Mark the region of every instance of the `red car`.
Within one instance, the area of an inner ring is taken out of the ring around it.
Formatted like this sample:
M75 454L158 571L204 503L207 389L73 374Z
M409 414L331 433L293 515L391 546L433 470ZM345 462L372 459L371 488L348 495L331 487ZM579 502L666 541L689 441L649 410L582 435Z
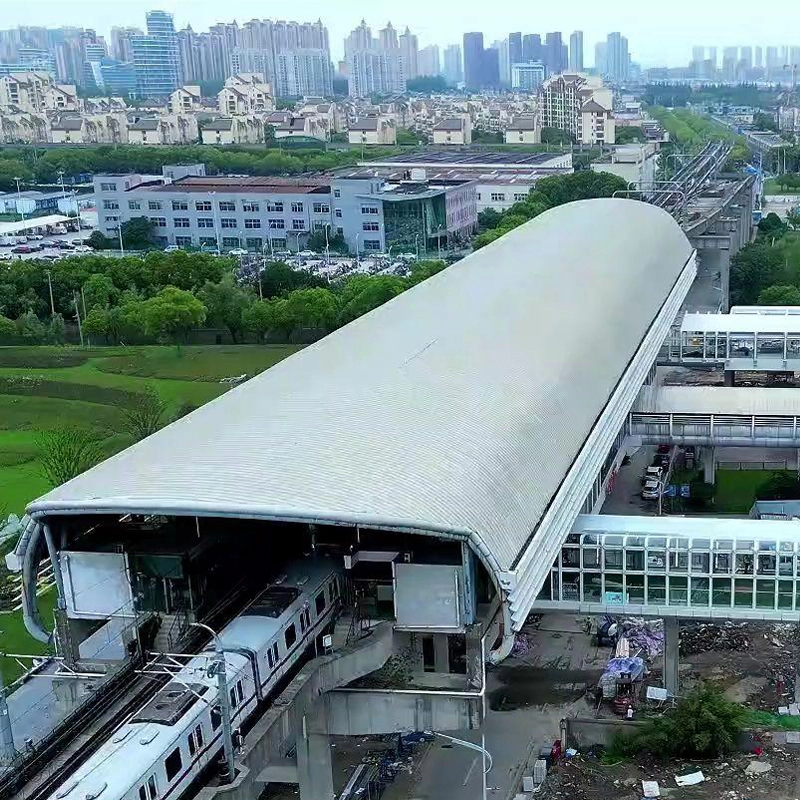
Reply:
M15 254L29 254L34 252L34 248L28 245L20 245L12 248L11 252Z

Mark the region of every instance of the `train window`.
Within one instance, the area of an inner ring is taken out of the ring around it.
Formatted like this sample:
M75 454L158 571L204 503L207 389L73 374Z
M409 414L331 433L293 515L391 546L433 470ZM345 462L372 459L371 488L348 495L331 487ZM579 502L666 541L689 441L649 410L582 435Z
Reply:
M273 658L276 666L278 665L279 661L279 650L278 645L276 642L273 646Z
M193 733L190 732L187 739L188 743L188 747L190 754L190 756L194 756L196 749Z
M305 612L301 612L300 617L301 634L302 633L304 633L306 629L306 625Z
M201 725L197 725L195 729L195 737L198 749L202 748L204 740L203 737L203 731Z
M139 799L140 800L147 800L147 795L146 790L144 786L140 786L138 791Z
M221 709L219 705L215 705L217 706L212 707L210 714L211 718L212 730L216 731L221 725Z
M242 682L241 680L237 682L236 686L239 702L243 702L243 687Z
M291 624L286 630L285 635L285 640L287 648L291 648L296 641L297 637L295 625Z
M179 748L175 748L167 757L164 762L164 764L167 780L171 781L180 773L182 766L181 752Z
M324 591L318 594L315 599L316 611L317 615L320 615L324 610L326 606L326 603Z
M148 786L149 800L155 800L158 796L157 786L155 776L150 776L148 779Z
M267 662L268 660L269 669L272 670L274 666L273 661L272 652L272 648L270 647L267 652Z
M236 708L237 704L236 694L234 686L229 691L231 708Z

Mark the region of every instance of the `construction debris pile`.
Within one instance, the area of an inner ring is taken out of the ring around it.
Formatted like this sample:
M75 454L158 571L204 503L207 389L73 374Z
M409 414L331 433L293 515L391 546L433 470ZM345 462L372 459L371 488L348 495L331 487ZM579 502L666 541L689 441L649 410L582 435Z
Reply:
M747 622L737 623L728 621L721 624L709 623L690 623L682 622L680 630L680 656L689 655L712 651L724 651L729 650L744 651L749 649L751 642L751 638Z

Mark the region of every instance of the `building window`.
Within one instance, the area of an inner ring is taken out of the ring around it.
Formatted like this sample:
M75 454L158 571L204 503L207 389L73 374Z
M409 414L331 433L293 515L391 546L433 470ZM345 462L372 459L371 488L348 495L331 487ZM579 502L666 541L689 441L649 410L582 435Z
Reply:
M219 210L228 212L231 211L235 211L235 202L231 201L219 201Z
M323 221L315 221L313 224L313 229L316 231L320 231L325 229L329 224Z
M364 222L362 225L362 229L365 231L379 231L380 227L378 222Z
M246 218L244 221L244 227L247 229L261 229L261 220L257 218Z
M316 596L315 603L317 617L322 614L326 606L325 594L323 590Z
M504 202L506 198L504 193L493 192L491 195L491 201L496 202Z
M292 213L302 213L304 209L302 202L291 202L291 209Z
M214 228L214 222L213 218L199 217L197 220L197 228Z
M364 239L364 251L380 251L381 247L380 240Z
M285 635L285 639L287 650L293 646L297 639L296 629L294 623L287 628Z
M103 204L103 208L107 210L115 210L119 209L119 203L115 201L105 200Z
M260 238L246 238L246 248L249 250L261 250L264 241Z
M284 205L282 201L278 201L276 202L267 202L266 209L269 212L275 212L282 213L284 209Z
M335 188L333 193L335 198L339 198L341 197L341 193L340 189L337 188L336 190Z
M117 215L106 215L104 218L105 222L109 223L112 222L118 222L119 220L119 216Z
M139 210L141 209L141 205L140 201L128 201L128 206L129 210Z
M195 210L201 212L207 212L212 211L212 206L211 201L195 201Z
M270 229L279 229L281 230L285 228L285 221L282 219L268 219L268 225Z
M172 210L175 211L188 210L188 202L184 200L172 200Z
M192 245L192 236L175 236L175 244L180 247L186 247Z
M515 202L524 202L526 201L528 196L527 193L516 193L515 192L514 197Z
M344 234L344 229L341 227L337 227L336 231L338 236L343 236Z
M287 241L285 237L281 238L271 238L270 241L273 248L277 250L282 250L286 249Z
M361 214L365 214L378 215L379 211L378 207L370 206L361 206Z
M234 229L237 227L237 223L236 219L232 218L221 218L221 228L226 229Z
M335 210L335 216L337 219L341 219L342 217L342 209L338 208L336 209Z
M313 209L314 213L329 213L330 209L328 204L322 203L313 203Z
M148 210L153 211L161 210L163 204L159 201L154 201L150 200L148 203Z
M215 237L206 237L200 236L199 241L200 246L213 247L215 248L217 244L217 241Z
M299 219L292 219L292 229L296 231L301 231L305 230L305 220Z
M174 218L173 222L174 228L190 228L190 220L187 218Z
M222 242L223 247L230 248L238 248L240 245L240 241L238 237L223 237Z
M111 183L101 182L100 187L101 191L112 192L117 192L117 183Z
M166 218L160 217L152 217L150 219L152 224L156 227L160 227L165 228L167 225Z
M259 203L251 201L244 201L243 204L243 212L259 212Z
M181 753L179 748L175 748L167 757L164 763L167 780L172 781L179 773L181 771L182 765Z

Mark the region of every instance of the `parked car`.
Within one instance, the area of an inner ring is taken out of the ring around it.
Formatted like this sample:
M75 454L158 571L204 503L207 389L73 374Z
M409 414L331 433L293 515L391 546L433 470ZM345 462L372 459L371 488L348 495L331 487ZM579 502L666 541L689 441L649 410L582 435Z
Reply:
M302 258L314 258L318 255L315 251L309 250L304 250L297 253L298 256Z
M179 251L182 249L177 245L172 244L174 245L169 245L164 248L164 252L166 253L170 253Z
M248 255L248 251L242 248L234 248L228 251L228 255L236 257L242 257Z
M7 261L12 260L12 256L10 252L0 252L0 261Z
M15 237L2 237L0 240L0 247L11 247L15 245L16 241Z
M668 444L663 444L658 446L657 452L660 454L669 454L671 450L671 446Z
M660 466L648 466L642 479L643 484L649 480L653 480L660 481L663 475L663 468Z
M641 495L642 498L648 500L653 500L658 499L660 491L660 485L658 481L654 480L647 480L642 490Z
M33 248L27 244L18 245L13 248L11 252L15 254L28 254L34 252Z
M56 234L65 234L67 233L67 229L62 225L55 225L53 228L53 233Z
M57 253L45 253L40 257L44 260L54 262L62 260L63 256Z
M79 244L74 246L74 251L80 253L89 253L94 251L90 246L83 244Z
M28 234L28 238L29 240L33 240L40 241L44 239L43 235L38 233L34 233L32 234Z
M28 240L26 236L17 236L13 238L15 239L14 240L17 245L20 245L27 244Z

